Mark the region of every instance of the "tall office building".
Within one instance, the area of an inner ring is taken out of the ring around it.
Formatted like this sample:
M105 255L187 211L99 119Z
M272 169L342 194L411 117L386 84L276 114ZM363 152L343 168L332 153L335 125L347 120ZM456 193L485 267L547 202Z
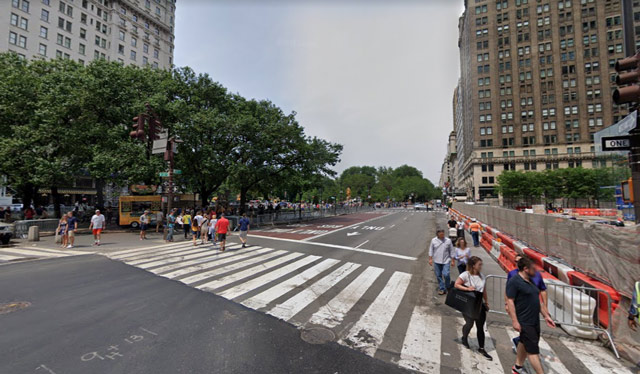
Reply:
M596 159L593 142L594 133L616 122L628 113L627 106L614 106L611 97L612 83L615 77L614 62L625 56L622 23L622 0L466 0L464 12L459 21L459 39L461 75L458 95L462 102L456 112L457 152L457 187L465 189L469 198L479 200L497 195L494 189L497 177L503 170L538 170L562 168L603 166L607 161Z
M99 58L130 64L160 68L170 68L173 64L175 7L175 0L4 0L0 2L0 51L12 51L26 58L64 58L76 60L84 64Z

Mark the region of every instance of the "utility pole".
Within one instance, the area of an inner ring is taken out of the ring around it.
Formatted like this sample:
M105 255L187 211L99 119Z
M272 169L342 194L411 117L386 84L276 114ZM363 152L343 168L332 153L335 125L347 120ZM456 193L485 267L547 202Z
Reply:
M636 54L635 33L634 21L633 6L633 0L622 0L621 4L622 6L622 22L623 26L624 48L625 55L629 56Z

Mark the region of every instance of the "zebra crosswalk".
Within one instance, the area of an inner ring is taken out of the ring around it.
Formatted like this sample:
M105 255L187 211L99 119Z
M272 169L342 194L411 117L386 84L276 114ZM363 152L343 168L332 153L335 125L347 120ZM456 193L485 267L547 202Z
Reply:
M210 246L194 246L190 243L172 243L105 253L104 255L169 279L175 280L195 288L207 291L288 322L300 328L327 328L335 334L337 342L375 357L384 359L416 372L436 374L453 370L462 373L499 373L507 371L515 360L509 341L515 334L508 325L493 324L485 325L485 349L495 358L490 362L476 352L478 346L473 329L468 340L473 349L467 349L457 342L464 319L444 314L433 305L421 305L417 296L422 280L418 275L364 264L300 252L256 246L244 249L237 245L229 245L226 252L218 252ZM626 374L633 372L601 345L554 337L542 338L540 345L546 373L564 374L575 372L569 363L577 361L585 363L581 372ZM555 353L552 346L564 345L562 357ZM565 359L567 352L574 356L569 360ZM554 339L552 345L546 339Z
M7 262L12 262L31 259L40 259L64 257L69 256L87 254L87 252L83 252L66 249L59 249L61 250L47 248L35 247L11 247L0 247L0 264Z

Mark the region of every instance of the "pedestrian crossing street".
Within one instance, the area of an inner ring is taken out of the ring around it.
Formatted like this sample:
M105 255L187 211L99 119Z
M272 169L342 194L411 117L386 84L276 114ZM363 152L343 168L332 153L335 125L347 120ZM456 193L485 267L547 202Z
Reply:
M28 247L24 246L22 247L0 247L0 264L10 262L32 259L41 259L62 257L87 254L88 253L69 249L59 249L61 250L47 248L35 247Z
M218 252L209 245L195 247L188 242L161 245L104 253L108 257L204 291L208 291L253 309L267 313L301 328L322 327L332 330L340 344L359 350L371 356L391 361L402 367L424 373L451 372L452 367L463 373L495 373L508 372L515 359L510 347L509 338L516 336L509 326L497 324L486 326L486 349L495 359L489 362L476 352L475 327L468 339L474 350L468 350L457 342L464 320L459 316L444 315L432 305L416 305L415 287L419 288L422 280L411 274L317 255L256 246L243 249L238 245L229 245L226 252ZM575 362L583 363L578 372L598 374L610 373L621 374L633 373L605 348L595 343L553 337L541 340L542 357L546 373L576 373ZM561 356L551 347L561 348Z

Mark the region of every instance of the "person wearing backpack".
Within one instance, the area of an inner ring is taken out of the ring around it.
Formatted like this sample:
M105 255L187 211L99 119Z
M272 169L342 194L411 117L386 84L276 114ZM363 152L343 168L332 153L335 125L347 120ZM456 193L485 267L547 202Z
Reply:
M197 238L200 232L199 220L195 218L200 215L199 211L196 216L191 219L191 226L193 245L196 246L197 244Z

